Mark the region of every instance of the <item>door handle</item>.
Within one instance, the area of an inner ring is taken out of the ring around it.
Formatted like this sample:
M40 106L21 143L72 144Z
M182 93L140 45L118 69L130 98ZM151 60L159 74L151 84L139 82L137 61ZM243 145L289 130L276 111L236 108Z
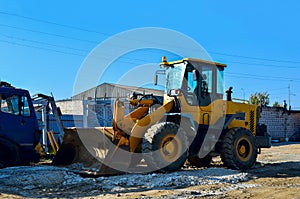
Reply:
M26 124L25 123L24 117L23 119L22 117L21 124L22 125Z

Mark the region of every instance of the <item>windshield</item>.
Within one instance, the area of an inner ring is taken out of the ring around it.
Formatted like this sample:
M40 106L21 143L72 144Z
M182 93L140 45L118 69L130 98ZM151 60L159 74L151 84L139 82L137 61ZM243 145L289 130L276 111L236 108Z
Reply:
M172 67L168 67L166 70L166 88L165 92L167 92L173 89L178 89L182 87L182 84L185 70L186 66L186 64L185 63L181 63L179 64L174 64L174 66Z

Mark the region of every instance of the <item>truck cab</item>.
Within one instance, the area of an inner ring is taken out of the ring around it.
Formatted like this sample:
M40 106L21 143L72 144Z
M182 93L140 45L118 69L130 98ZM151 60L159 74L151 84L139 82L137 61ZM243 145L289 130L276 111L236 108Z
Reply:
M36 116L35 112L29 92L27 90L19 89L13 87L6 83L1 82L0 91L0 167L4 167L9 166L31 162L36 162L39 158L35 150L35 147L39 141L40 133Z

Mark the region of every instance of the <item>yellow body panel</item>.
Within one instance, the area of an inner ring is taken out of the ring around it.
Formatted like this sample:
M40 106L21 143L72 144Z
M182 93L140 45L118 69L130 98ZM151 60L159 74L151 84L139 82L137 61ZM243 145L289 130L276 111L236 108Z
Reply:
M124 104L117 99L115 103L114 120L113 128L114 130L114 139L119 139L121 143L117 144L120 145L126 144L130 145L130 152L134 152L141 143L141 139L142 139L146 131L150 126L154 124L162 118L164 117L165 113L170 111L173 106L173 101L170 101L162 106L158 108L153 112L149 113L149 106L143 106L136 109L132 112L125 116L124 115ZM128 142L124 141L125 140L120 138L126 138L125 133L130 135ZM149 100L145 100L146 104L148 104ZM153 104L153 100L152 101Z
M227 109L226 113L229 114L241 113L245 113L245 120L234 120L229 124L228 128L239 127L243 127L249 130L255 135L256 135L256 129L257 123L256 118L258 118L257 111L258 106L256 105L247 104L243 103L238 103L230 101L226 101L225 100Z
M170 101L157 109L154 112L150 113L146 116L140 120L136 122L136 123L131 132L130 141L130 151L132 152L136 151L135 150L141 142L141 140L143 137L146 131L150 126L154 124L158 121L164 117L165 113L170 111L172 109L173 105L173 101Z
M195 122L199 125L214 125L218 122L220 118L224 118L225 123L225 115L234 115L238 113L244 114L246 118L233 119L227 128L241 127L245 128L251 131L256 136L256 123L255 118L257 118L257 105L252 105L243 103L239 103L231 101L227 101L220 99L216 100L212 102L207 106L192 106L188 104L183 96L178 96L178 99L180 99L181 105L181 113L187 113L192 115ZM164 104L173 99L173 97L170 97L166 95L164 97Z

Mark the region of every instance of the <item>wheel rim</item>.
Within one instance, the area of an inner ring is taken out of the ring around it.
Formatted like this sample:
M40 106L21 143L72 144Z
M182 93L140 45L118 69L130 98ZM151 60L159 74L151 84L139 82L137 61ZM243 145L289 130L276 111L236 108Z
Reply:
M171 162L175 161L179 158L181 154L180 154L182 150L182 145L179 139L174 135L166 135L162 140L160 145L160 149L161 155L165 161Z
M250 140L246 137L241 137L243 138L238 139L236 146L236 152L238 156L238 157L240 160L245 162L250 160L251 157L253 152L253 148Z

